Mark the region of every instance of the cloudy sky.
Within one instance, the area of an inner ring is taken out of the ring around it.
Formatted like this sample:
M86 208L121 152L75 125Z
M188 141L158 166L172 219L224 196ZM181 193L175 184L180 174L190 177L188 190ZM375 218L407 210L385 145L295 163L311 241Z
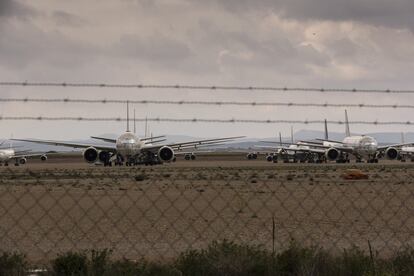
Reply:
M52 0L0 0L0 81L26 81L168 84L264 86L293 87L319 87L397 89L414 89L413 71L414 67L414 1L410 0L221 0L87 0L58 1ZM162 90L148 90L24 87L0 87L0 97L65 97L99 99L143 99L273 101L396 104L413 103L414 96L374 94L364 95L242 92ZM343 120L343 110L336 108L228 107L136 105L137 117L275 119L322 119ZM95 134L122 132L126 127L120 123L20 122L4 121L0 123L0 137L27 137L61 139L83 138ZM119 105L51 104L32 104L0 103L0 114L4 116L62 116L117 117L125 115L124 107ZM271 136L280 130L287 133L290 125L265 125L243 124L226 125L208 124L179 124L153 123L150 129L159 134L186 134L195 136L244 135L259 137ZM411 109L386 110L350 108L350 120L413 120ZM381 127L353 126L354 132L391 131L413 131L413 127L407 128L399 126ZM322 126L299 126L295 129L305 128L322 129ZM331 126L331 130L340 131L343 126Z

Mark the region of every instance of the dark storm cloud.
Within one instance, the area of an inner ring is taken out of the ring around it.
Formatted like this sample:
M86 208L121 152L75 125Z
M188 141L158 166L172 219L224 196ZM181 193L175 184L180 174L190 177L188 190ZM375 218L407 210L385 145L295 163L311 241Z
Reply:
M214 3L214 5L220 6L231 12L252 12L265 11L277 13L287 18L299 20L321 20L344 21L356 21L388 27L395 28L405 28L414 29L414 1L410 0L397 0L393 1L385 0L312 0L291 0L287 1L283 0L263 0L259 1L251 0L231 0L221 1L217 0L212 2L206 1L199 1L204 5Z
M383 0L349 0L345 1L337 0L318 0L314 1L298 0L291 0L289 1L277 1L276 8L280 7L287 17L292 17L298 19L304 19L329 20L336 21L340 20L351 21L356 21L388 27L395 28L401 27L414 28L414 20L412 15L414 11L414 1L408 0L397 0L393 1Z
M38 13L37 12L26 5L19 2L20 1L12 0L1 0L0 3L0 17L16 17L23 18L36 15Z
M75 15L61 10L57 10L52 13L52 18L56 23L57 25L61 26L80 27L85 26L86 22L87 21Z
M72 68L81 66L85 63L89 62L95 58L95 54L101 50L85 42L73 41L61 33L55 31L47 32L33 26L26 25L23 27L5 22L0 28L2 34L0 37L0 66L6 67L10 69L20 69L38 63L47 64L53 67L65 68L68 67Z
M169 37L165 34L158 33L145 36L132 34L122 35L118 42L113 43L113 44L108 51L109 56L126 61L134 63L137 66L142 66L160 70L165 70L184 71L188 72L192 70L197 71L198 66L196 60L197 58L187 43L178 39L171 37Z
M290 40L287 34L275 29L266 33L267 35L259 34L254 26L247 26L241 30L227 30L217 23L209 19L204 19L199 21L199 29L194 30L190 37L193 41L203 49L203 54L211 55L213 61L218 55L220 65L239 70L271 70L274 72L304 73L309 71L306 65L310 63L322 66L329 62L329 57L319 52L311 45L301 45Z
M154 61L160 60L167 61L175 61L184 59L190 56L191 52L187 45L173 38L170 38L161 34L155 34L148 37L141 37L137 35L125 35L121 37L120 42L117 49L118 53L128 56L132 58L143 59Z

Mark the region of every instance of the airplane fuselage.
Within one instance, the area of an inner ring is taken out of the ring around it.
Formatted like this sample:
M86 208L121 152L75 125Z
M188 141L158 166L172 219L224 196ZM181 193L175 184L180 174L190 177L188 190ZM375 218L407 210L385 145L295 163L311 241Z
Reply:
M378 148L378 144L375 138L368 136L350 136L343 139L342 143L337 143L328 141L324 141L323 144L324 146L333 148L338 147L345 147L351 149L352 153L353 154L359 157L365 157L372 158L376 155Z
M352 148L355 155L367 157L373 157L376 155L378 148L378 143L375 138L368 136L349 136L351 137L347 137L343 140L343 144L347 147L348 147Z
M15 155L15 151L12 149L2 149L4 150L0 150L0 162L4 162L10 160L11 158L11 157Z
M116 142L116 146L117 154L118 154L126 158L130 158L140 154L142 147L146 144L138 138L136 135L130 132L126 132L119 137Z

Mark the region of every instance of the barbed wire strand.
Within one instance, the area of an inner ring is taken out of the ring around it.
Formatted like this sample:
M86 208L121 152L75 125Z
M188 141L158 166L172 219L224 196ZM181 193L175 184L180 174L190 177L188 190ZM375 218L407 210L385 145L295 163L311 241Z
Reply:
M351 93L383 93L406 94L414 94L414 90L384 89L360 89L354 88L350 89L344 88L334 88L290 87L275 87L267 86L269 87L253 86L230 86L214 85L210 86L202 85L182 85L178 84L174 85L168 84L169 85L147 84L121 84L99 83L56 82L21 82L1 81L0 86L20 86L57 87L73 87L96 88L124 88L147 89L173 89L196 90L227 90L250 91L289 92L316 92Z
M162 118L158 117L156 118L140 118L134 119L138 122L162 122L185 123L246 123L269 124L303 124L307 125L312 124L324 124L325 120L274 120L270 119L266 120L250 119L214 119L192 118L185 118L181 119L175 118ZM62 121L95 122L124 122L128 119L119 117L106 118L100 117L68 117L28 116L0 116L0 121ZM364 121L350 121L349 124L354 125L414 125L414 122L408 121ZM329 124L335 124L342 125L346 123L343 121L328 121Z
M45 99L35 98L0 98L0 102L34 103L75 103L98 104L125 104L128 102L132 104L145 104L168 105L205 105L228 106L249 106L253 107L258 106L269 106L292 107L327 107L325 108L334 107L363 108L377 108L408 109L414 109L414 105L404 104L380 104L350 103L308 103L286 102L252 102L230 101L196 101L180 100L176 101L172 100L127 100L105 99L84 99L64 98L60 99L56 98Z

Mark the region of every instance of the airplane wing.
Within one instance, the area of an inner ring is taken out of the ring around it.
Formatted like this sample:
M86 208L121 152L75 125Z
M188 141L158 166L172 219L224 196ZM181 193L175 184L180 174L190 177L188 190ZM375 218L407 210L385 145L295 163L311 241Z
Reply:
M166 140L164 139L159 140L155 140L155 139L165 138L165 136L156 136L152 137L148 137L142 138L139 140L150 143L154 143L164 141ZM110 143L116 143L117 140L115 139L107 138L103 137L91 136L92 139L95 139L104 141Z
M23 158L38 157L45 155L48 155L45 153L31 153L29 154L20 154L14 155L10 157L11 159L16 158Z
M140 138L141 141L145 141L157 139L161 138L165 138L167 136L163 135L160 135L162 136L156 136L148 137Z
M388 148L393 147L400 148L398 147L410 146L414 145L414 143L400 143L402 144L397 144L389 145L378 147L378 150L381 151L386 150Z
M25 146L14 146L14 145L10 148L14 149L18 148L22 148ZM9 149L10 149L9 145L8 147L0 147L0 150Z
M195 151L181 151L173 153L177 156L180 156L188 154L197 154L208 153L212 153L216 151L210 150L197 150Z
M116 139L107 138L94 136L91 136L90 138L98 140L100 140L110 143L116 143Z
M315 139L316 141L327 142L340 144L344 144L343 143L342 141L333 140L325 139L321 139L317 138Z
M302 152L319 153L325 153L325 151L324 149L314 148L298 148L280 147L262 146L256 146L258 147L266 149L272 149L273 151L282 150L293 152Z
M93 147L99 150L104 150L112 152L116 152L116 148L115 145L96 145L90 144L76 143L59 141L47 140L24 139L13 139L11 140L17 141L28 142L41 144L57 146L62 146L76 148L86 148Z
M148 144L153 144L163 142L167 140L165 139L161 139L157 140L147 140L143 143Z
M219 144L219 143L228 142L232 141L236 139L244 138L246 136L238 136L236 137L229 137L223 138L209 139L192 141L186 142L176 143L157 145L148 145L143 147L142 149L145 150L149 151L154 152L158 151L161 147L167 146L173 148L173 149L178 151L184 148L195 148L195 149L200 146Z
M282 145L294 145L294 143L290 143L284 142L281 143L277 141L260 141L258 142L265 143L273 144Z
M302 143L298 145L304 146L308 146L312 149L327 149L334 148L338 150L343 152L350 153L352 154L354 150L353 149L353 148L342 146L329 146L320 144L306 143ZM331 141L329 142L336 143L332 141Z

